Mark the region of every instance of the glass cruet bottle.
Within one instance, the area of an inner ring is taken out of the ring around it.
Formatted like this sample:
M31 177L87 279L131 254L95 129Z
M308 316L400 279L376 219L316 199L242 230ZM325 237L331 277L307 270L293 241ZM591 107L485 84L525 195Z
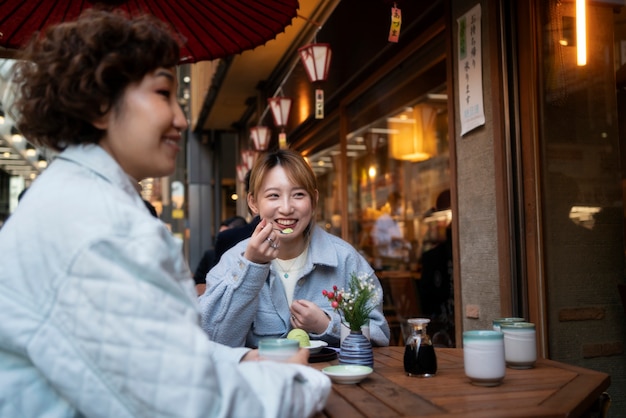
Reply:
M427 333L427 326L431 319L424 318L412 318L407 320L408 323L411 328L411 332L406 341L404 357L404 369L409 376L426 377L430 377L435 375L437 368L437 363L434 348L430 337Z

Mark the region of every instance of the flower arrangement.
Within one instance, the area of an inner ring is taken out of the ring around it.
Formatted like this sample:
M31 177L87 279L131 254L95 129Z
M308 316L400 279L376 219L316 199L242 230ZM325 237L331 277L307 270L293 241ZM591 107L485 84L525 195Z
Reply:
M371 278L366 274L362 274L351 273L348 285L348 290L340 289L335 285L331 291L323 290L322 293L330 302L334 310L340 313L345 321L349 324L351 330L356 331L360 331L362 326L366 324L369 319L369 315L379 303L380 297L379 293Z

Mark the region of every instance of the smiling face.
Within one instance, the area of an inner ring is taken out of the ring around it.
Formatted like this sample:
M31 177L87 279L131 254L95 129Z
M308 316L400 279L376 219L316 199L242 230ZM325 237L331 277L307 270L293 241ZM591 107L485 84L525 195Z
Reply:
M97 128L107 131L105 135L99 143L118 163L127 174L138 181L148 177L158 177L173 174L176 164L176 156L180 149L181 131L187 128L187 122L184 114L177 101L176 92L177 85L174 70L161 68L147 74L139 83L129 85L118 103L100 120L93 123Z
M248 195L248 202L253 212L258 213L260 217L273 223L275 228L283 230L290 228L294 231L289 234L280 234L281 248L281 257L288 256L290 252L297 255L304 249L305 241L304 233L313 219L314 209L313 202L318 196L311 196L306 189L292 182L284 169L280 164L266 171L258 193Z

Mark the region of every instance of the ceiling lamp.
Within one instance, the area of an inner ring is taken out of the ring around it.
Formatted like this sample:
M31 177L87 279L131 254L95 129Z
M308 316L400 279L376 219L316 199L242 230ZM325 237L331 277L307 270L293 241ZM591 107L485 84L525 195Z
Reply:
M37 165L37 167L41 169L45 169L46 168L48 164L46 159L45 158L45 157L40 155L38 158Z
M327 78L331 59L332 51L329 44L323 43L313 43L300 48L299 49L300 58L307 72L310 82L313 83L325 81ZM315 119L324 119L324 91L319 88L315 90Z
M4 124L5 120L5 113L0 104L0 124Z
M12 143L16 144L17 143L21 143L24 139L19 130L14 126L12 126L11 129L11 137Z
M271 132L269 128L265 126L255 126L250 128L250 135L253 141L256 150L260 152L262 151L266 151L268 147L271 136Z
M292 99L287 97L278 96L276 97L268 98L268 103L273 116L274 121L275 125L281 128L281 132L279 134L279 148L286 148L287 146L285 128L287 124L291 107Z
M27 157L31 157L32 158L36 156L37 152L34 146L29 143L27 143L25 147L25 153Z

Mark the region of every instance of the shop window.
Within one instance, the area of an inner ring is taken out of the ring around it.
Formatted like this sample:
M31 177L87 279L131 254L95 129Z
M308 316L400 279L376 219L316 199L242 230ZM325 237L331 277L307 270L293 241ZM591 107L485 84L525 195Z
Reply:
M446 240L446 231L451 219L449 200L450 181L447 97L441 88L389 115L350 133L347 140L348 174L348 188L349 240L368 260L377 270L408 270L419 271L422 254ZM329 232L340 235L340 202L337 195L338 187L337 170L340 152L338 144L308 157L317 176L320 193L319 223ZM383 231L385 224L394 231Z
M368 261L381 277L389 277L394 280L382 280L389 306L394 304L392 286L398 284L396 279L409 278L418 296L417 306L410 307L411 315L427 316L433 318L433 330L445 339L444 346L452 346L454 321L453 314L452 277L450 186L448 118L447 98L444 85L391 113L351 132L347 139L347 202L341 202L338 197L338 173L340 148L338 144L307 157L317 175L320 198L317 214L319 224L332 234L341 235L341 205L346 205L348 214L348 239ZM397 333L391 338L402 338Z

